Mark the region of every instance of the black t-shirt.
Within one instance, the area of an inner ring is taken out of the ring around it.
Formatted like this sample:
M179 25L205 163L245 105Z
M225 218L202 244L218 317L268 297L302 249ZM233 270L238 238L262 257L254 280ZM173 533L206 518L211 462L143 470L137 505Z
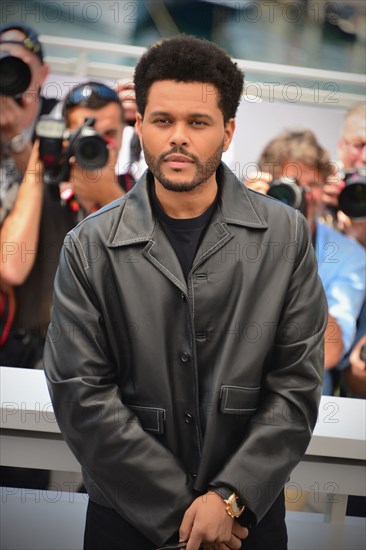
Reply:
M185 279L187 279L204 232L216 207L217 198L213 203L204 213L194 218L182 219L171 218L162 208L156 196L154 185L152 182L150 194L153 210L164 230L179 260Z

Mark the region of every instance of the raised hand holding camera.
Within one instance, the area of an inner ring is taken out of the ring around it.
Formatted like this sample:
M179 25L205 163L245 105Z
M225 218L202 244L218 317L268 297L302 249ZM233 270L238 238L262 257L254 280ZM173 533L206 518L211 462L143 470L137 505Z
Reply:
M339 196L339 209L341 210L352 219L366 218L366 168L360 168L356 170L345 172L344 177L345 186Z
M55 199L60 198L59 184L69 181L72 189L72 195L77 195L78 200L87 211L105 204L121 195L121 191L117 184L114 168L117 156L113 141L97 132L94 127L95 119L91 117L85 118L84 124L72 131L66 129L66 120L45 116L40 118L36 131L40 141L40 158L44 166L44 180Z
M27 63L18 57L12 55L6 51L2 51L0 54L0 71L1 75L0 84L0 94L3 95L12 97L19 102L23 93L27 90L31 82L32 74L30 69Z
M290 177L273 178L272 174L258 171L255 175L250 175L245 183L246 186L258 192L271 196L292 207L298 209L303 213L305 212L305 197L306 189L300 186L296 178Z
M94 170L102 167L107 163L108 157L107 141L93 128L96 119L90 118L86 119L83 125L73 132L66 130L66 122L62 119L58 119L47 116L42 116L39 121L36 130L37 135L40 139L40 159L44 164L44 180L46 184L52 185L56 185L64 181L68 181L70 176L70 166L69 161L74 155L78 165L82 168L89 170ZM68 142L66 149L62 146L65 141Z

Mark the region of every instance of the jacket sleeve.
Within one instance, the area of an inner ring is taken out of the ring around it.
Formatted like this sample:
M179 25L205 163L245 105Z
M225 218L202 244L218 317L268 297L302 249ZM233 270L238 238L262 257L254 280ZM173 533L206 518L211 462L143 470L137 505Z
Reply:
M221 470L209 484L214 487L230 487L239 494L241 501L255 514L257 522L261 520L288 480L292 470L302 458L307 448L316 422L321 393L324 368L324 354L323 337L327 322L327 306L323 288L317 273L317 265L308 226L304 218L299 215L298 228L297 256L287 290L286 297L276 329L275 340L269 368L264 374L262 384L262 396L257 413L251 420L243 442Z
M70 233L65 240L55 281L53 310L45 348L44 361L45 372L56 416L64 438L89 478L93 480L93 487L87 487L89 494L99 492L117 512L156 545L162 544L178 530L183 514L194 499L190 479L174 455L154 438L144 431L136 416L122 402L118 387L116 369L108 356L108 339L98 307L98 299L87 276L88 268L80 245L75 234Z

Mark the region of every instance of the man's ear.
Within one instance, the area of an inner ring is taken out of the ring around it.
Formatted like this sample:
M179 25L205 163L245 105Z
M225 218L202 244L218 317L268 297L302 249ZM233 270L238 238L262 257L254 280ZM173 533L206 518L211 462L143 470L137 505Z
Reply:
M223 151L227 151L232 140L233 136L236 126L235 120L234 118L230 118L225 124L225 128L224 147Z
M136 120L134 128L137 133L138 134L141 146L142 146L142 125L143 119L142 115L138 112L136 114Z

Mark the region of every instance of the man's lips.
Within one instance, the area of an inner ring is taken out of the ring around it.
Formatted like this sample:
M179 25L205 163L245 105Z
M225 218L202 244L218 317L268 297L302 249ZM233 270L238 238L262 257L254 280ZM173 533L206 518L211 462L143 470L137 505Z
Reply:
M184 155L174 154L170 155L169 155L164 158L164 162L166 162L172 167L178 167L178 168L186 166L189 164L193 164L194 162L191 158Z

